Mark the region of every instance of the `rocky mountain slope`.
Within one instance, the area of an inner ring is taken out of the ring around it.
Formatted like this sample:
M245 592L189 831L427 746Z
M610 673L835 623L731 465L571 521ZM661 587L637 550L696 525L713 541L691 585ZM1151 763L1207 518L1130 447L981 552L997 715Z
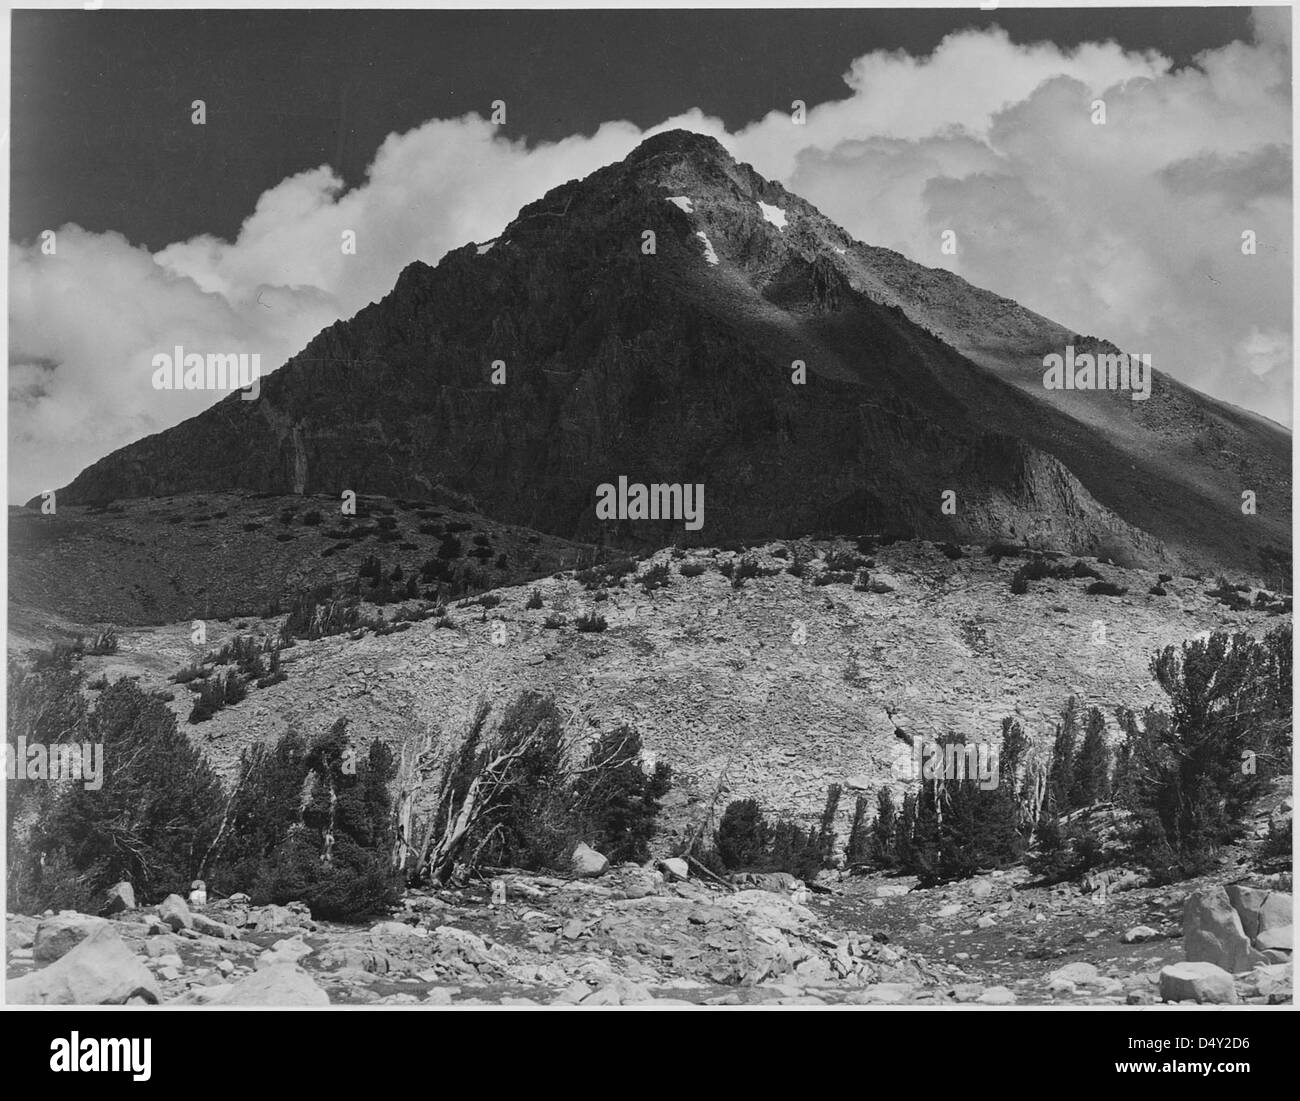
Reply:
M511 584L591 562L595 549L487 518L473 510L473 502L453 494L436 493L433 500L397 500L380 497L358 497L355 516L343 515L340 497L219 492L124 500L108 507L61 505L53 516L14 508L9 515L10 649L40 648L90 625L138 625L273 615L285 610L296 593L328 585L344 588L356 581L360 565L372 555L383 562L386 574L400 566L409 577L439 553L445 534L454 534L463 545L453 564L461 574L473 569L476 590Z
M566 538L657 546L676 538L704 544L794 536L817 530L876 531L938 539L1026 538L1085 553L1116 545L1146 565L1179 559L1253 571L1265 544L1289 547L1290 433L1156 376L1150 402L1132 402L1127 393L1044 391L1041 358L1075 336L1012 303L887 252L856 243L809 204L732 160L714 140L677 130L651 138L622 162L560 187L525 208L497 240L452 251L435 266L411 264L385 299L322 332L245 403L235 394L198 417L101 459L58 493L65 504L227 489L336 495L342 490L421 498L437 483L473 495L484 514ZM705 483L705 528L684 534L680 521L597 522L594 487L622 476L645 483ZM1258 495L1260 515L1242 516L1241 491ZM940 512L945 489L956 493L956 515ZM806 383L793 383L795 360L805 364ZM647 230L655 235L653 255L642 250Z
M196 726L186 725L191 693L166 679L238 629L276 631L276 622L231 624L210 632L207 647L192 644L189 623L124 631L117 654L83 659L88 675L137 676L146 690L174 691L178 720L218 769L229 775L243 747L295 727L310 734L345 716L356 739L381 737L396 745L428 728L454 739L481 697L498 705L523 689L539 689L598 725L630 722L641 732L645 747L674 768L681 790L672 798L679 818L711 790L725 768L730 797L756 797L775 812L814 817L831 781L863 790L898 781L899 760L909 752L895 731L931 739L953 730L997 745L1002 717L1015 716L1037 739L1049 738L1061 706L1071 694L1107 712L1164 702L1148 668L1151 655L1203 631L1261 631L1290 622L1290 616L1231 610L1206 593L1211 583L1181 576L1165 584L1166 596L1149 595L1155 574L1090 563L1127 592L1121 596L1088 595L1089 579L1034 581L1021 596L1009 589L1017 559L996 560L976 550L955 562L928 543L906 542L874 551L869 591L860 591L826 557L849 552L844 544L776 543L747 553L760 573L737 584L742 556L732 552L660 552L632 572L590 589L570 571L492 593L499 604L452 607L448 625L425 619L399 633L302 641L282 654L287 678ZM634 579L659 563L667 566L667 584L648 592ZM579 632L575 621L588 612L604 618L606 630ZM808 555L803 577L781 571ZM535 589L543 606L527 607Z

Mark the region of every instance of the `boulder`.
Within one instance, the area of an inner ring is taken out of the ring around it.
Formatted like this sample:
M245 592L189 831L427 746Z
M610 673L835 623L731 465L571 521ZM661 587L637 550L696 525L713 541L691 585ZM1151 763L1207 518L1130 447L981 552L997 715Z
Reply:
M1247 972L1257 964L1266 962L1262 954L1253 948L1226 890L1221 886L1213 886L1190 893L1185 903L1183 921L1184 949L1188 962L1211 963L1231 973Z
M5 941L5 947L11 950L16 948L31 949L34 945L36 930L39 924L39 919L26 915L7 915Z
M105 901L100 913L110 915L136 909L136 901L132 885L126 881L121 881L108 889L105 895Z
M1056 981L1068 982L1078 985L1089 985L1096 984L1100 978L1099 972L1095 965L1085 962L1076 962L1064 966L1052 972L1048 976L1049 983Z
M999 1006L1015 1004L1017 1000L1015 994L1008 988L1000 985L989 988L975 1000L979 1004Z
M1233 884L1227 887L1227 895L1231 904L1238 915L1245 935L1253 942L1274 930L1292 925L1292 896L1288 893ZM1280 945L1270 944L1259 947L1274 947Z
M305 914L295 907L306 909L305 904L295 903L288 906L269 905L255 911L247 917L245 924L257 932L274 932L306 930L310 931L315 929L315 922L309 917L309 911Z
M681 858L674 857L658 861L657 867L664 875L666 880L670 882L675 880L682 881L689 879L689 868L686 861Z
M1265 952L1270 949L1290 952L1293 948L1293 930L1291 924L1272 927L1260 933L1255 939L1253 943L1260 951Z
M394 939L399 940L428 937L426 931L406 923L397 921L384 921L373 925L369 931L372 940Z
M279 941L260 955L257 962L257 968L261 970L283 965L295 965L315 951L299 935Z
M202 1000L204 1004L239 1006L324 1006L330 1004L328 996L305 971L293 964L284 963L260 969L235 984L206 988Z
M42 919L37 926L33 946L33 959L38 964L48 964L64 956L95 931L109 926L109 922L102 918L76 913L62 913L55 916Z
M1193 1001L1202 1004L1236 1004L1238 1000L1232 974L1209 961L1190 961L1167 966L1160 971L1159 982L1161 999L1168 1002Z
M1122 936L1122 942L1126 944L1139 943L1155 939L1159 936L1158 931L1148 926L1140 925L1129 929Z
M239 930L232 926L210 918L201 913L194 913L192 917L192 926L194 930L200 933L220 939L237 940L241 938Z
M63 956L47 966L6 984L5 999L10 1004L37 1005L47 1004L72 1005L124 1004L133 999L150 1005L159 1002L159 990L155 978L144 965L127 947L109 923L105 922L90 933Z
M1285 994L1289 1000L1293 988L1292 967L1290 963L1282 964L1260 965L1238 982L1240 992L1248 996L1266 996L1276 994Z
M193 917L186 902L180 895L170 893L159 907L159 918L175 932L183 928L193 928Z
M781 872L773 873L741 873L730 877L730 882L739 887L762 890L791 895L795 894L804 887L804 883L791 873Z
M608 869L609 863L607 858L584 843L579 843L574 849L570 859L571 866L575 875L584 878L596 877L602 875Z

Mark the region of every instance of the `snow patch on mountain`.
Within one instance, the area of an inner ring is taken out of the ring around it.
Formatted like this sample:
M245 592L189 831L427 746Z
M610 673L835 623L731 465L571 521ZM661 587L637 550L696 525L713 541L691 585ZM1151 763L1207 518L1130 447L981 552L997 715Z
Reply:
M697 231L695 235L703 241L704 245L704 257L707 262L712 265L718 265L719 259L710 242L706 234L701 231Z
M760 209L761 213L766 221L780 229L786 228L787 222L787 217L785 212L777 206L766 204L760 201L756 204Z
M693 213L693 207L692 200L686 196L670 196L667 201L675 205L688 214Z
M497 239L493 239L477 246L477 255L484 255L491 249L496 242Z

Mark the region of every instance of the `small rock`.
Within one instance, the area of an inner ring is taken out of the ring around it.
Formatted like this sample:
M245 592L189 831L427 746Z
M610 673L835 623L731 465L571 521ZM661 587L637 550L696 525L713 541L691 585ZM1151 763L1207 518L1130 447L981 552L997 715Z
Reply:
M1016 1003L1016 995L1008 988L1004 986L995 986L987 989L977 1000L978 1004L991 1005L1011 1005Z
M1140 943L1157 938L1159 934L1157 930L1145 925L1140 925L1129 929L1122 936L1122 942L1126 944Z

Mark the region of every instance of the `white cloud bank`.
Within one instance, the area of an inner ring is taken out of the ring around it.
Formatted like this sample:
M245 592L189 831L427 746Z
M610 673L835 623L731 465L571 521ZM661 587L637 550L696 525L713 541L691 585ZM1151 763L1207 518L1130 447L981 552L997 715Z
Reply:
M192 350L261 352L265 370L280 364L322 328L386 294L402 266L417 258L434 264L449 248L496 237L521 206L550 188L627 155L647 134L676 126L711 133L737 157L811 201L860 239L945 268L1071 327L1153 355L1155 364L1198 389L1291 423L1291 121L1289 9L1258 9L1253 40L1210 51L1179 72L1159 54L1126 52L1111 42L1065 52L1050 44L1017 46L998 30L952 34L927 58L878 51L856 60L845 77L849 98L810 109L802 127L778 111L734 134L698 110L645 131L625 122L529 150L475 115L429 122L383 142L362 185L348 193L327 165L290 177L263 194L233 243L202 236L150 253L113 233L93 234L71 224L58 230L56 256L44 255L39 242L10 245L10 492L15 501L63 483L108 451L195 414L214 400L213 394L153 391L150 359L178 344ZM941 232L957 232L957 255L940 254ZM345 230L356 232L356 255L345 255L339 245ZM1240 251L1245 229L1258 237L1255 256ZM1092 122L1096 99L1105 101L1106 124Z

